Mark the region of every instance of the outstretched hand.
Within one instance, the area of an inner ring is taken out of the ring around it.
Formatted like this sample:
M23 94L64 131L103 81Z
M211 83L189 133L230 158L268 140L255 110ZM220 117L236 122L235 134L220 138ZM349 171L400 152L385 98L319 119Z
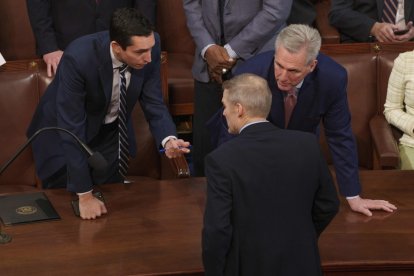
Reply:
M190 143L185 141L181 139L170 139L165 145L165 155L169 158L173 158L183 155L181 154L189 153L190 151L189 146L190 148Z
M359 197L356 197L351 199L347 199L351 209L355 212L358 212L366 215L367 216L372 216L372 214L371 210L382 210L388 212L392 212L397 209L397 207L389 202L384 200L380 200L364 199L358 196Z

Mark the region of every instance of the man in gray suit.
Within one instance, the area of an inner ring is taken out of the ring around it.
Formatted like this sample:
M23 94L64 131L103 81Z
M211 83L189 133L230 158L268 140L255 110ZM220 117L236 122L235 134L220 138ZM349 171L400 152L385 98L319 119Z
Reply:
M289 15L293 0L211 0L207 1L197 0L183 0L187 21L187 25L196 44L195 58L192 71L195 81L195 108L193 122L193 153L195 174L199 176L204 174L204 156L211 151L210 136L205 126L206 121L220 108L222 91L221 84L222 80L230 77L233 69L243 61L254 56L259 53L273 49L275 39L280 30L286 25L286 20Z

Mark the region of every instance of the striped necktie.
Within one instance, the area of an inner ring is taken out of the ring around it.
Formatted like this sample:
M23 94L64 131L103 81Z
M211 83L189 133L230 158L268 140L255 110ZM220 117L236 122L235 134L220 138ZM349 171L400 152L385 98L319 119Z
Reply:
M127 131L126 120L127 109L126 92L126 80L125 73L127 70L127 65L125 64L119 67L120 79L120 99L118 119L119 129L119 172L121 176L122 176L124 180L128 170L129 156L129 147Z
M295 87L289 91L285 92L286 94L284 98L285 117L285 129L288 126L292 113L297 101L297 96L296 94L297 88Z
M396 17L398 5L398 0L384 0L384 5L382 19L383 22L388 23L395 24L396 22Z

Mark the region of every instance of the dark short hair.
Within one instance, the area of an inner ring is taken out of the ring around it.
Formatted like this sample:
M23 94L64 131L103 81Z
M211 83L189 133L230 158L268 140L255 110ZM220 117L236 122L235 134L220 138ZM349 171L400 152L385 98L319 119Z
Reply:
M115 41L121 46L124 51L128 45L129 46L132 45L131 38L133 36L143 36L147 37L151 35L154 30L154 28L149 20L142 15L137 9L133 8L121 8L116 10L115 10L111 18L110 31L109 29L111 41Z

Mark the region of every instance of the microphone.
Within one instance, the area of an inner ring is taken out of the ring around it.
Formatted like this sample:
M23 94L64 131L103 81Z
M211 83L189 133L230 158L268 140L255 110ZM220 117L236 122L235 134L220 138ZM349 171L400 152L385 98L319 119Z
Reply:
M58 127L45 127L38 130L27 140L25 144L21 146L13 156L1 167L0 172L0 176L8 167L21 153L38 135L44 131L48 131L53 130L58 131L62 131L68 134L73 137L88 156L88 162L90 166L96 170L102 170L107 168L107 162L103 156L98 152L93 152L91 148L84 143L74 134L68 130Z

